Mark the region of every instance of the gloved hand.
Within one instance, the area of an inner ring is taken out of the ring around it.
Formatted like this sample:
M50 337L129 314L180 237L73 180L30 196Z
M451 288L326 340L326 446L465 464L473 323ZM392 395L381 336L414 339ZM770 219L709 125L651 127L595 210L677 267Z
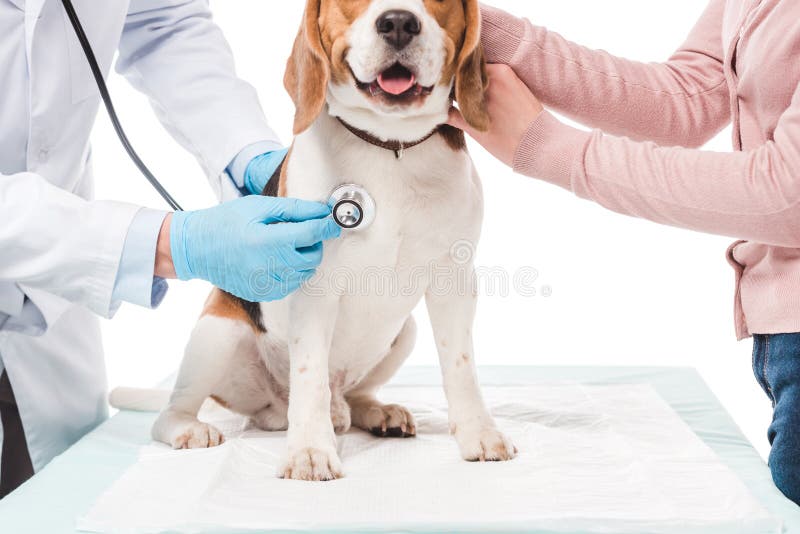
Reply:
M177 277L182 280L203 279L234 295L251 302L264 302L281 299L298 289L302 283L311 278L322 260L323 248L322 242L340 236L341 230L330 216L330 209L327 205L293 199L251 196L235 200L201 211L175 213L170 224L170 248Z
M268 152L252 159L245 170L244 181L246 189L253 195L261 195L267 183L283 161L288 153L288 148L284 149Z

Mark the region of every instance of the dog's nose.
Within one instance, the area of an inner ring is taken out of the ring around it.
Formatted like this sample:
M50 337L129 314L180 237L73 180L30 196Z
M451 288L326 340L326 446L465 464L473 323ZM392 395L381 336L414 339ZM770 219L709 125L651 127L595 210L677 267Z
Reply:
M382 14L378 19L376 24L378 33L391 45L397 50L401 50L407 47L413 39L413 38L421 33L421 23L418 17L414 14L408 11L402 10L391 10Z

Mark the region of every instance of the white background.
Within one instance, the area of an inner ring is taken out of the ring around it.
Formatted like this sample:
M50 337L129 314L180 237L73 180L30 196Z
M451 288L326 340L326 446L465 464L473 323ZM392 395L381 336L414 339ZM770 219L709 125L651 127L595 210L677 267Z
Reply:
M539 271L538 289L552 288L552 296L493 295L482 298L475 330L479 365L689 366L697 368L751 440L764 455L769 450L765 435L771 416L770 405L751 375L751 342L736 343L732 320L733 274L723 257L730 240L673 229L613 214L547 184L516 176L474 144L471 151L484 181L487 203L484 237L478 255L478 265L505 268L511 275L520 267L534 267ZM641 61L663 61L682 42L706 4L696 0L661 2L653 0L488 0L493 4L530 19L585 45ZM177 368L185 342L209 289L204 283L174 283L165 303L155 312L124 306L113 322L104 324L110 385L152 385ZM283 68L297 29L304 1L227 0L212 3L216 19L225 32L236 55L240 75L258 88L266 114L285 142L290 142L292 104L282 88ZM145 99L114 74L110 85L124 123L140 153L185 209L209 206L214 200L197 163L160 128ZM104 115L100 115L93 140L99 198L121 199L154 207L163 205L125 157ZM423 307L417 312L422 331L410 364L436 365L437 361ZM725 151L731 149L728 130L706 148Z

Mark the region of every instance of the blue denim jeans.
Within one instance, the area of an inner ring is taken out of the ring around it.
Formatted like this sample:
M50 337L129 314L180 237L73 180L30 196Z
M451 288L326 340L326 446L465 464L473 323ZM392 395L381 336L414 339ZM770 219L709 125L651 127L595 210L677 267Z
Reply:
M758 335L754 337L753 368L757 380L772 402L774 410L773 420L768 432L768 437L772 448L769 459L769 464L775 484L787 497L800 505L800 333L773 335Z

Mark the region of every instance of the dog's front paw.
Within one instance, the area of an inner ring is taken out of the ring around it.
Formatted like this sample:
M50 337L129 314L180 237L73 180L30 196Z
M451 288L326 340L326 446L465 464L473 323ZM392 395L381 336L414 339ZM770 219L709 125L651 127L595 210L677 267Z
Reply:
M461 427L454 425L453 433L459 446L462 457L466 460L471 462L506 461L513 459L516 455L517 449L507 437L493 426L483 427L472 427L465 425Z
M294 451L290 450L286 461L279 472L279 478L308 481L330 481L344 477L341 461L334 449L325 449L309 447L299 449Z
M172 449L192 449L209 448L221 445L224 441L224 435L217 429L209 424L198 421L188 426L184 432L171 441Z

